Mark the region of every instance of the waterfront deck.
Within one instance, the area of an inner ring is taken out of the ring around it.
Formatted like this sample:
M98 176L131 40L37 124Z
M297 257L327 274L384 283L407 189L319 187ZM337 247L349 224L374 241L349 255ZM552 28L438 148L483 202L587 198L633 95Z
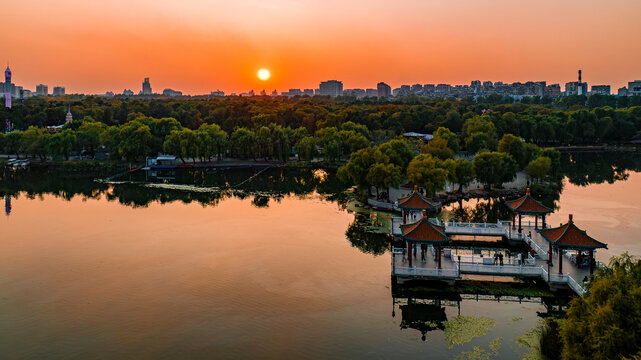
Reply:
M549 244L534 228L534 224L524 222L523 232L519 233L512 228L511 222L485 223L464 223L446 222L441 224L445 226L445 232L449 235L465 235L502 237L515 241L522 241L535 252L536 256L530 256L520 264L515 258L504 258L503 265L494 264L493 258L474 256L461 256L459 262L459 257L455 250L451 250L450 256L442 256L442 268L438 270L433 248L429 247L425 259L422 258L420 248L412 255L412 266L410 267L406 248L392 248L392 274L402 281L412 279L434 279L451 281L462 278L463 275L483 275L541 279L547 282L552 287L560 287L567 286L581 296L585 292L582 279L589 278L589 268L579 268L566 254L562 258L562 274L558 273L559 259L558 254L553 254L551 265L547 263ZM392 218L392 235L400 236L400 218Z

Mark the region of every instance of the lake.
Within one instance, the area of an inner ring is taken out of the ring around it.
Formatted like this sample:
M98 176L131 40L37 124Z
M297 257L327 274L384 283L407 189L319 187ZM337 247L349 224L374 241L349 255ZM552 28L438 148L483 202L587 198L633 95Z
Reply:
M54 173L4 174L0 185L7 215L0 219L0 352L3 358L154 358L426 358L468 358L480 354L495 358L520 358L529 353L526 333L535 327L548 308L539 301L487 301L466 293L454 300L428 296L408 298L394 293L390 273L390 256L378 239L358 233L355 214L350 211L332 174L310 170L269 169L242 186L217 193L186 188L231 186L253 175L251 171L177 174L174 179L151 180L134 174L122 184L95 183L79 176L61 177ZM610 246L596 255L601 262L624 251L641 256L638 236L641 217L641 177L636 163L619 168L626 176L598 168L599 177L581 184L580 170L565 168L566 179L549 224L563 223L572 212L578 225ZM431 325L430 318L446 318L444 330ZM185 188L171 184L189 178ZM565 159L566 163L594 161Z

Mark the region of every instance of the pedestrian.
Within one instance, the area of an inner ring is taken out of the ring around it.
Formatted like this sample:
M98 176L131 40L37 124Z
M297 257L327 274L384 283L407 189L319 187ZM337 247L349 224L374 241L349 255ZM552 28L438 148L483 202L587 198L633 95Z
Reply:
M499 253L499 259L500 265L503 265L503 254L501 253Z
M495 266L498 262L498 253L495 252L494 257L494 264Z
M518 265L522 265L522 254L520 253L517 255Z

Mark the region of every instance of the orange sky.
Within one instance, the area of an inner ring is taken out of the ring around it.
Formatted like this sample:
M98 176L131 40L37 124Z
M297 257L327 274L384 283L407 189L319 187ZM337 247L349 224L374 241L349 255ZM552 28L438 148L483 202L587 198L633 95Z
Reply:
M435 83L469 84L470 80L515 81L540 80L562 83L575 80L577 68L583 68L584 80L591 84L611 84L614 92L629 81L641 78L641 48L638 43L641 32L641 2L637 0L387 0L242 0L232 1L200 0L113 0L109 1L43 0L9 1L2 5L3 30L0 34L0 61L10 62L15 83L32 90L40 83L65 86L68 92L103 93L108 90L119 92L126 88L139 92L143 77L150 77L154 93L169 87L190 94L201 94L220 89L230 92L267 89L316 88L320 80L341 79L345 88L372 87L382 80L397 88L400 84ZM255 77L260 67L271 69L273 78L263 83Z

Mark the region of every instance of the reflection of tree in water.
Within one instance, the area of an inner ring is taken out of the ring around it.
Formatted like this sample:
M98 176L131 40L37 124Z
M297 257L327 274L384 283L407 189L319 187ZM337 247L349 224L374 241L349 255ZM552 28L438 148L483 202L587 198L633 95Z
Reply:
M358 248L363 252L375 255L383 255L389 248L390 241L388 235L386 234L372 232L368 227L370 224L369 214L356 212L354 223L350 224L346 232L346 236L351 245Z
M137 172L120 180L141 182L136 184L130 182L110 184L94 181L94 176L86 174L66 172L56 170L34 168L18 173L0 169L0 195L14 195L25 192L28 198L48 194L68 200L77 195L87 198L99 198L104 194L109 201L117 201L124 205L135 207L144 207L153 202L166 203L177 201L185 203L197 202L205 206L215 206L222 200L232 196L241 199L252 197L252 205L260 207L268 206L270 200L280 201L285 195L307 196L315 191L328 200L340 200L346 187L330 171L328 176L318 176L318 171L306 168L272 168L250 180L239 188L223 188L219 191L213 190L221 183L239 183L253 175L252 169L237 171L176 170L173 174L178 185L188 185L186 189L145 186L146 174L142 172ZM168 179L157 179L153 182L171 185ZM190 192L189 186L196 186ZM200 186L207 187L204 191Z
M571 184L585 186L591 184L598 184L606 182L611 183L618 181L626 180L629 175L629 171L637 172L641 171L641 153L635 152L613 151L607 152L585 152L563 153L561 159L560 173L568 177Z
M475 206L463 206L463 202L459 201L452 210L453 221L472 222L495 222L499 220L511 219L512 214L509 209L505 204L505 199L494 198L490 198L486 200L479 200Z

